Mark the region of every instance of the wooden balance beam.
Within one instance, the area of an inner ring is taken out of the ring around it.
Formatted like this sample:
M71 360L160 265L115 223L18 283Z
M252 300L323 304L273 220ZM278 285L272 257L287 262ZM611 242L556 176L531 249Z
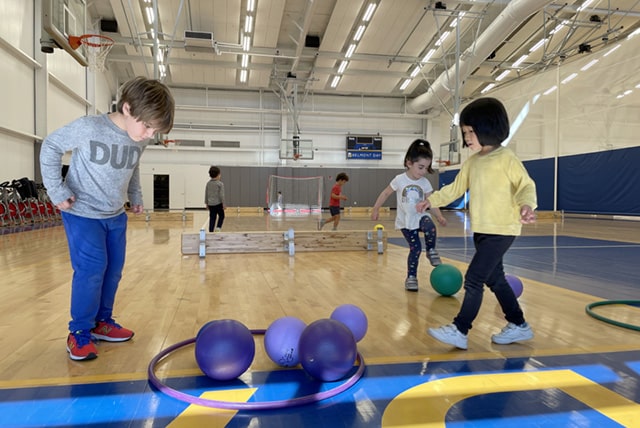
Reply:
M384 230L368 231L305 231L295 232L291 229L284 232L235 232L203 233L182 233L182 255L197 254L203 257L207 254L235 253L276 252L288 252L291 256L297 251L305 252L318 251L376 251L381 255L387 247L387 234Z

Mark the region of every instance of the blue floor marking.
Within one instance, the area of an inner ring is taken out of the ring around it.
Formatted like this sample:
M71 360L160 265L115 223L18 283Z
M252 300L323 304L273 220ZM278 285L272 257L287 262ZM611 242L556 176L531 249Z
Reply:
M365 374L352 388L330 399L308 405L274 410L238 412L228 424L229 428L254 426L258 420L261 428L300 426L310 428L331 426L355 428L380 426L384 411L392 400L407 389L444 377L511 372L528 372L569 369L637 403L640 399L637 352L629 352L501 359L372 365L366 367ZM45 426L50 427L156 427L165 426L182 413L189 405L153 389L145 380L93 384L57 386L0 390L0 426L25 427ZM581 426L618 427L615 423L562 391L554 388L545 390L532 390L478 395L461 401L451 408L446 418L447 426L478 427L538 426L544 421L544 426ZM251 373L239 380L221 383L202 376L172 378L166 381L172 387L197 396L207 391L228 388L237 389L251 387L258 389L249 401L282 400L332 387L339 383L323 383L314 381L300 369Z

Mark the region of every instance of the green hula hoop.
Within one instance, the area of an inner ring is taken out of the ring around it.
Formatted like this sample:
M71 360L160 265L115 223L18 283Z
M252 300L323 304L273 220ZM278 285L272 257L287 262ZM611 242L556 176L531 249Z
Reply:
M620 327L633 330L640 331L640 326L625 323L608 318L607 318L592 311L592 309L599 306L612 305L640 305L640 300L605 300L588 304L585 309L586 313L590 316L594 318L602 321L609 324Z

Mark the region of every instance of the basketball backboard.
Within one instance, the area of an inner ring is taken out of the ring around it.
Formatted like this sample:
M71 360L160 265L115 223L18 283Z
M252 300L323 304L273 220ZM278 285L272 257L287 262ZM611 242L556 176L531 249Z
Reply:
M86 0L42 0L42 19L43 31L41 40L40 40L42 52L48 53L52 53L54 48L60 48L65 50L83 66L89 65L82 49L73 49L69 43L69 36L80 36L87 33L86 16L87 11Z
M440 154L439 165L443 166L455 165L460 164L461 160L460 151L460 142L457 140L453 140L446 143L440 144Z
M280 146L280 159L303 160L310 160L314 159L313 141L309 139L292 138L294 139L282 139Z

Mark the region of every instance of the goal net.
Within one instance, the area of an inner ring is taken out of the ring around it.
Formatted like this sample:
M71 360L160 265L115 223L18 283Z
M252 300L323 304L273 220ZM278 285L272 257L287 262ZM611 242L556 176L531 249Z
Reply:
M269 208L270 215L277 217L285 216L298 217L321 213L323 190L323 177L319 176L315 177L289 177L270 175L267 191L267 204Z

